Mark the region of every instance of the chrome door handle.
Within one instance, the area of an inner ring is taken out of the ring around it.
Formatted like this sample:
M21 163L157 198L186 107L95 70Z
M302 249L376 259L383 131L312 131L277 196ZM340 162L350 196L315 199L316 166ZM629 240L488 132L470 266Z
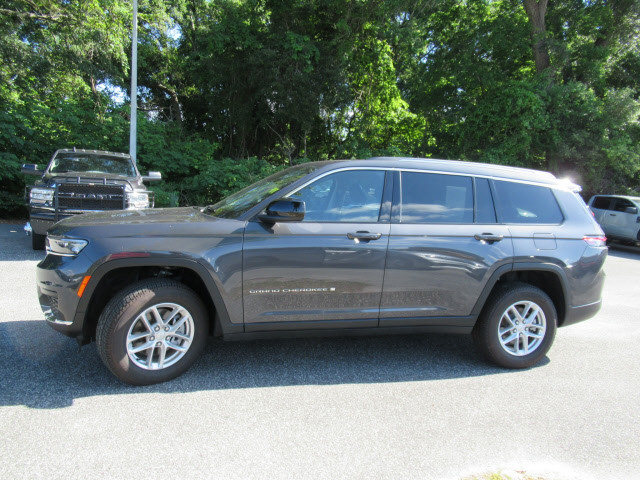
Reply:
M351 233L347 233L347 237L352 240L376 240L380 238L381 238L382 234L380 233L361 232L359 231L360 232Z

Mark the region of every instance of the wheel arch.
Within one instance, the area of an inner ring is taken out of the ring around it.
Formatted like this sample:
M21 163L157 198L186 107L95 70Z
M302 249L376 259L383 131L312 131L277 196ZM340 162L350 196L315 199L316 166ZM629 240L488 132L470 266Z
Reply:
M473 315L479 318L493 293L507 283L516 282L526 283L535 286L547 294L551 299L556 309L558 320L558 326L562 326L567 314L569 302L567 287L567 278L561 267L551 264L529 263L514 263L509 265L505 265L496 270L490 278L472 311Z
M209 315L210 333L214 335L221 335L227 333L237 333L243 331L243 324L233 324L221 294L214 280L204 266L194 260L174 258L166 258L142 257L140 258L116 259L104 263L91 273L91 278L79 303L74 323L78 322L83 325L81 343L89 343L95 336L96 328L100 314L113 295L127 286L137 281L147 278L172 278L186 285L196 292L206 306Z

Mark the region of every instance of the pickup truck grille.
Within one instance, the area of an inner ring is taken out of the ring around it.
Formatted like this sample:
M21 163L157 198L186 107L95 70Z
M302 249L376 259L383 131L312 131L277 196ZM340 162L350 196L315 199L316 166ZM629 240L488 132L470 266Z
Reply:
M64 183L59 185L57 194L58 196L57 200L59 209L82 210L115 210L125 208L124 203L125 194L123 185L101 185L67 184Z

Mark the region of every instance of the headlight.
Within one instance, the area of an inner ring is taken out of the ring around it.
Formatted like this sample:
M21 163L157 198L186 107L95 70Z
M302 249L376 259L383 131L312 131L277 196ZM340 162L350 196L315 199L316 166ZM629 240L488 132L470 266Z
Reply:
M132 192L126 194L127 200L127 209L144 209L149 207L149 196L148 192Z
M30 191L30 202L35 203L44 204L53 200L54 196L54 190L49 188L32 188Z
M46 250L47 254L63 256L76 256L85 248L89 241L79 239L67 238L62 237L62 238L51 237L47 236L46 241Z

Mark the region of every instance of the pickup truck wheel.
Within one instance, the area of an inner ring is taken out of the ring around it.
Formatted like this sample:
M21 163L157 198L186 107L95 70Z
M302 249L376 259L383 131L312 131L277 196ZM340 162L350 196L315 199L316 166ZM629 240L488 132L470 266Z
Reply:
M96 336L99 355L112 373L125 382L134 385L148 385L168 381L184 373L196 360L205 346L208 331L207 311L200 298L190 289L179 282L163 279L153 279L140 282L118 293L108 302L99 318Z
M487 359L500 366L513 369L530 367L540 361L546 354L552 345L557 327L557 315L555 307L548 295L541 290L531 285L523 283L515 283L498 290L490 299L473 331L475 343Z
M43 250L45 247L45 243L46 235L38 234L34 232L33 231L31 236L32 242L32 249L35 250Z

